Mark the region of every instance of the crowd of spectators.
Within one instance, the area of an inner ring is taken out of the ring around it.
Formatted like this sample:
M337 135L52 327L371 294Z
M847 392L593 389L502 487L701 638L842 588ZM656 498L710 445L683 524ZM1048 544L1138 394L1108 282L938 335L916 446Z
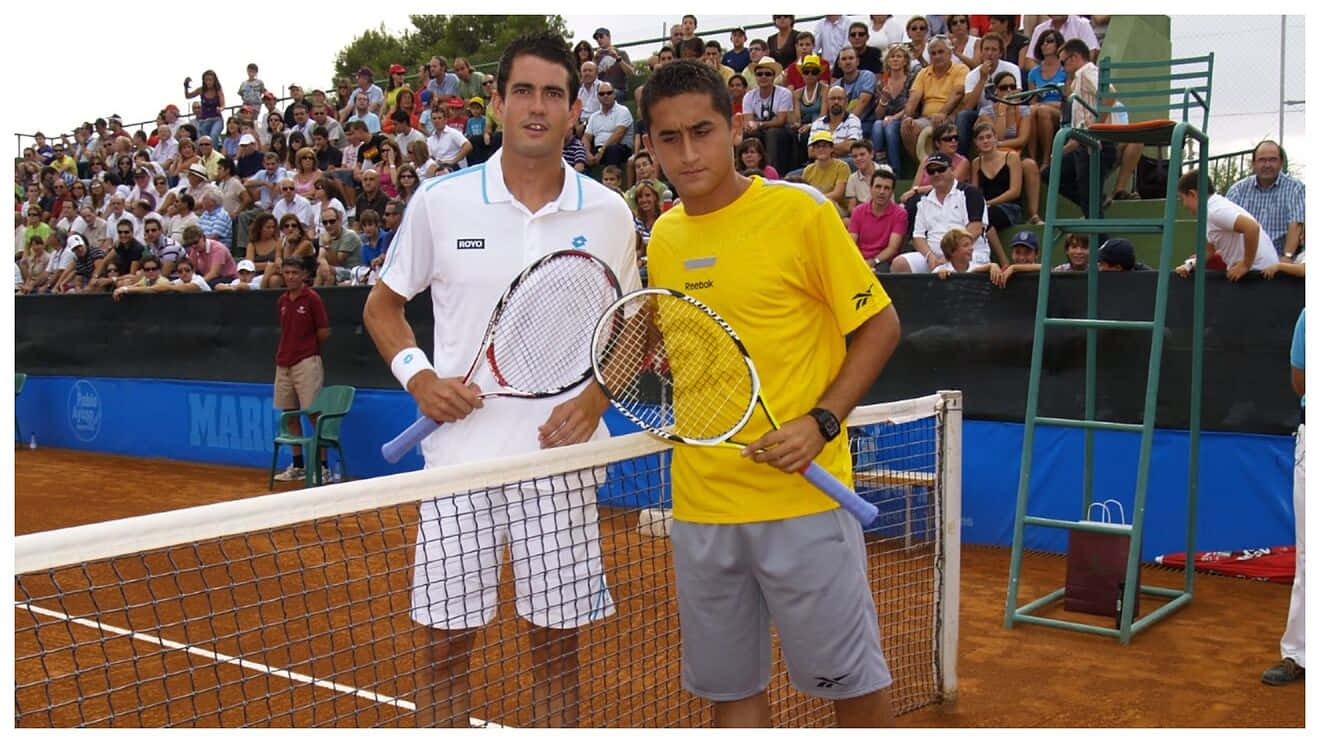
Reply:
M1098 90L1096 64L1107 16L828 16L802 29L791 15L774 15L763 39L732 29L727 42L698 36L698 18L689 14L671 29L670 40L637 66L603 26L574 48L580 68L581 119L567 135L563 155L569 166L616 189L633 210L641 257L655 220L678 199L646 148L645 127L625 102L640 100L647 69L678 59L697 59L717 69L729 87L742 137L736 156L745 174L806 182L833 201L865 259L879 272L986 271L1000 286L1015 272L1038 270L1039 246L1017 234L1010 246L1000 244L998 231L1040 221L1041 184L1050 167L1061 167L1061 193L1086 207L1089 160L1075 147L1050 164L1052 138L1063 121L1086 127L1095 119L1083 106L1064 107L1070 93L1094 103L1115 93ZM16 290L25 293L106 292L118 300L128 292L246 290L282 287L282 264L291 258L315 266L314 285L373 284L407 204L423 180L484 162L501 144L501 122L490 105L496 81L464 60L434 56L414 70L393 63L380 82L367 66L329 92L292 85L284 102L267 89L253 63L231 101L213 70L183 82L191 116L168 104L151 126L129 133L116 115L98 119L52 141L39 134L16 162ZM1233 202L1256 224L1252 261L1292 262L1304 247L1304 184L1282 172L1283 148L1267 140L1253 154L1253 172L1214 202L1212 214L1228 214L1219 202ZM1113 198L1131 198L1136 149L1107 145L1101 167L1121 169ZM1084 267L1089 241L1076 235L1066 241L1068 261L1053 270ZM1042 91L1028 102L1010 103L1003 99L1030 88ZM1244 240L1243 224L1226 228Z

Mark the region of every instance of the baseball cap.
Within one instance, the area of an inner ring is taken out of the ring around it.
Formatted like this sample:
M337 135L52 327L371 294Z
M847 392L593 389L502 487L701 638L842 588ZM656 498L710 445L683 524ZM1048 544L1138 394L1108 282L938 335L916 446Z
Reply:
M373 77L373 73L371 69L367 66L363 66L358 69L356 74L360 76L363 75L367 76L369 78Z
M800 64L799 69L803 68L813 66L819 69L823 66L820 57L814 54L810 54L805 56Z
M277 98L274 93L270 91L265 91L262 96L262 100L269 99L273 100Z
M599 27L593 32L592 37L593 39L598 37L602 35L610 35L609 29L604 27Z
M237 264L237 271L255 271L255 266L252 260L242 259Z
M239 141L239 145L254 145L257 143L255 138L251 133L246 133L241 136Z
M1110 238L1098 250L1097 261L1119 266L1126 270L1131 270L1135 265L1135 250L1133 245L1129 240L1122 238Z
M946 166L951 166L952 162L948 156L941 152L934 152L930 155L929 155L926 162L927 166L934 164L942 164Z
M206 167L200 163L194 163L189 166L187 172L191 175L195 175L205 180L209 178L209 174Z
M468 106L474 104L482 106L484 109L485 103L484 99L479 96L474 96L467 101Z
M829 130L821 129L811 133L808 143L809 146L813 145L819 142L833 143L833 135Z
M1022 245L1029 247L1034 251L1039 251L1039 243L1036 234L1030 231L1023 230L1014 234L1010 243L1010 249L1015 246Z
M149 172L144 168L139 167L134 169L133 172L134 177L149 177Z
M171 110L177 113L179 110L176 104L171 103L166 106L164 110L169 111Z
M397 64L392 64L389 68L389 74L403 74L407 71L404 66L396 63Z
M75 233L69 235L66 241L66 245L70 250L80 246L86 247L86 243L81 236Z
M466 104L463 99L457 96L452 96L446 100L446 105L453 107L462 107Z

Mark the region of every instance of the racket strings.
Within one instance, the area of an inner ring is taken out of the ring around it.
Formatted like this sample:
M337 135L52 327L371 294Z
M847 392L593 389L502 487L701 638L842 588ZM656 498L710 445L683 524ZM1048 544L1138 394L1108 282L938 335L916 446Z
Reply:
M598 338L597 349L606 355L597 362L604 371L607 394L646 427L667 431L684 439L715 440L726 438L740 428L754 399L754 385L748 364L736 341L717 320L698 306L672 295L642 295L624 307L623 316L630 319L606 328L614 336L603 344Z
M562 390L584 379L590 371L590 341L596 320L619 295L614 283L602 267L589 257L570 255L552 257L528 273L510 292L497 318L488 360L499 383L523 392L540 393Z

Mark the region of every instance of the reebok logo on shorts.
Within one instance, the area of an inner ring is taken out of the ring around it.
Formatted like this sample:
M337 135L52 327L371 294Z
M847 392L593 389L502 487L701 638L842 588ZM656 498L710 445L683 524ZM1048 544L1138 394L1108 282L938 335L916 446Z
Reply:
M816 685L817 688L833 688L841 686L849 686L845 680L850 674L846 673L836 677L818 676L814 677L817 682Z
M481 250L485 248L485 243L484 239L476 238L469 238L465 239L457 239L456 244L456 249L461 250Z

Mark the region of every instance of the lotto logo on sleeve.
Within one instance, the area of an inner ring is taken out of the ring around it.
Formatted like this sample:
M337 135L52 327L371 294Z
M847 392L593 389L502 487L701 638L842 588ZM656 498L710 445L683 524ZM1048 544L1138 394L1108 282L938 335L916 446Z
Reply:
M467 238L465 239L457 239L456 244L456 249L461 250L482 250L486 247L484 239L476 238Z

